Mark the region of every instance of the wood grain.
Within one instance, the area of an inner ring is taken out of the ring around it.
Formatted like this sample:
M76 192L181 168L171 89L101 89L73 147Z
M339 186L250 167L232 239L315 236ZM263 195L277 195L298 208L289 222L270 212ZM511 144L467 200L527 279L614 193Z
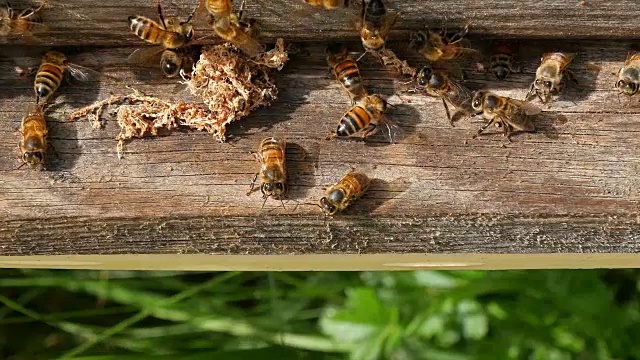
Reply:
M560 50L577 53L573 67L580 85L567 88L560 100L545 107L536 133L516 135L510 144L499 133L468 140L481 124L462 119L450 128L440 101L417 93L395 94L403 89L403 80L368 56L361 65L368 88L388 97L393 106L388 114L406 133L398 144L390 144L381 133L365 143L323 140L349 106L349 100L327 70L322 46L310 44L294 57L277 78L281 94L276 104L230 126L228 143L219 143L206 134L189 131L129 142L122 161L116 155L117 124L108 118L104 129L93 130L88 121L68 121L66 114L114 92L126 93L122 84L104 76L100 82L64 84L49 115L50 139L58 155L53 157L47 172L18 169L17 130L26 105L33 99L31 84L8 73L0 74L0 189L0 266L20 266L19 261L47 261L44 255L115 255L87 268L135 268L135 257L125 261L116 254L142 255L221 254L198 264L216 270L218 258L229 268L260 269L355 269L345 260L332 267L332 256L308 268L288 255L349 254L390 254L392 264L430 261L427 255L438 255L436 267L467 262L479 268L561 267L552 255L573 253L602 254L600 261L567 257L566 267L611 266L621 253L637 253L639 241L638 202L639 131L637 99L619 99L613 86L617 69L621 66L632 43L621 41L539 41L528 41L522 55L523 71L501 83L467 63L468 87L491 89L505 96L524 97L543 51ZM190 97L178 83L161 78L157 69L133 68L124 61L134 47L70 49L72 61L95 69L151 94L179 98ZM244 196L258 165L250 155L262 138L273 135L287 137L290 192L284 211L278 201L268 201L262 211L260 195ZM344 214L325 218L315 204L326 188L353 166L376 179L370 191ZM231 255L280 255L265 264L228 260ZM423 62L397 41L389 45L416 67ZM512 260L479 261L480 254L502 254ZM353 264L369 269L388 269L378 260ZM187 260L177 260L166 268L191 268ZM620 264L636 267L639 257L630 256ZM18 49L33 57L41 48ZM508 257L517 254L538 254L538 257ZM30 57L17 56L14 61L27 62ZM417 258L394 259L403 254ZM280 260L291 264L275 265Z
M409 30L422 29L427 26L441 29L445 19L448 27L453 28L471 24L472 33L487 37L512 38L550 37L563 39L570 38L632 38L637 36L636 22L640 15L640 11L635 0L588 1L583 2L570 0L512 1L492 0L444 0L440 1L405 0L385 2L389 10L402 13L392 38L405 39ZM39 36L41 45L120 45L139 41L128 31L127 18L132 15L142 15L157 19L155 1L141 0L128 1L116 0L100 3L90 0L50 0L50 5L42 12L50 31ZM324 41L332 39L357 39L357 35L353 29L353 20L359 13L359 1L349 9L331 11L317 10L299 0L246 0L246 15L257 19L263 39L272 41L278 37L299 41ZM194 0L163 1L167 15L185 18L192 12L198 1ZM196 19L197 38L210 35L211 31L205 19ZM17 0L11 2L15 8L22 9L32 3ZM4 39L9 44L30 43L31 39ZM215 37L210 37L207 42L215 41Z

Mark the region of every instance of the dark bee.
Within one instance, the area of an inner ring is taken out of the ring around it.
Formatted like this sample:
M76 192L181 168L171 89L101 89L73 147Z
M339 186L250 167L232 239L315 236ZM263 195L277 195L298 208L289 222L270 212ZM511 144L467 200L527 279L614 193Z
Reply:
M336 213L344 210L364 194L370 185L371 181L367 176L354 170L353 170L348 173L339 181L327 189L325 197L320 199L320 206L326 215L331 216Z
M472 138L476 138L486 129L493 124L503 129L504 135L510 138L512 132L516 131L529 132L534 132L535 128L534 124L531 120L530 116L537 115L541 112L541 109L527 102L501 96L485 91L477 91L473 98L472 105L475 115L481 115L487 122Z
M430 67L425 66L418 72L417 79L418 90L424 90L428 95L441 98L443 105L444 105L447 117L453 127L453 120L448 107L447 102L454 106L458 111L462 111L466 116L472 114L471 103L472 93L467 89L452 79L445 72L433 71Z
M498 80L503 80L512 73L517 73L521 72L520 66L516 64L517 42L497 41L493 43L492 55L489 60L492 72Z

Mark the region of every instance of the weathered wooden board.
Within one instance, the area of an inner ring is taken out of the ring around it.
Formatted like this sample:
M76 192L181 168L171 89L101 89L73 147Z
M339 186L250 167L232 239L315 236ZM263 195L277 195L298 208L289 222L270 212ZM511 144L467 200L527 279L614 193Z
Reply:
M640 266L640 257L611 253L636 253L640 237L638 217L639 107L637 100L619 99L612 85L632 42L594 41L527 41L522 56L525 70L502 83L468 66L468 87L492 89L501 94L521 98L527 91L542 51L561 50L578 53L573 67L580 85L567 88L563 97L546 108L537 133L516 135L511 143L497 133L466 142L480 125L463 119L450 128L440 101L417 94L393 95L403 88L402 79L367 57L361 67L369 88L388 96L392 105L389 115L406 133L398 144L389 144L381 133L365 143L323 140L349 106L348 98L327 71L322 46L310 45L292 59L279 76L280 98L274 105L230 126L228 143L219 143L206 134L187 131L128 143L124 159L118 160L116 149L117 124L108 120L104 129L94 130L87 121L68 121L65 114L114 92L126 92L121 84L105 77L101 82L65 84L49 115L50 139L58 154L45 172L18 169L17 130L26 105L33 99L31 84L8 73L0 74L0 207L0 266L49 266L54 267L153 268L148 257L139 257L147 265L136 265L137 257L120 257L116 254L221 254L222 268L263 269L370 269L468 266L473 268L558 267L563 263L556 254L583 253L566 257L566 267ZM268 201L262 212L260 195L244 195L258 166L249 154L265 136L282 135L289 141L290 196L283 210L278 201ZM161 78L156 70L133 68L124 61L134 47L88 49L72 54L72 61L98 69L148 93L182 98L189 95L176 82ZM354 166L376 179L369 193L345 213L333 218L325 218L315 204L325 188ZM304 256L288 263L286 255L316 255L320 254L353 254L353 261L341 257L313 258L305 268ZM389 46L418 67L422 62L398 41ZM34 255L113 255L101 259L77 257L43 258ZM263 255L284 255L273 258L239 260L228 255ZM203 266L218 269L217 259L191 258ZM190 260L174 260L166 268L198 268L186 265ZM389 261L373 255L389 254Z
M415 0L387 1L388 10L402 13L395 29L394 38L406 39L408 30L422 29L426 26L440 28L444 22L450 27L460 27L464 24L469 23L474 34L490 37L514 37L529 38L533 37L574 38L637 38L637 20L640 14L637 2L633 0L589 0L585 1L571 0L512 1L490 0L445 0L437 1ZM42 45L119 45L137 42L136 37L129 33L127 19L130 15L144 15L156 19L155 0L114 0L102 3L91 0L49 0L50 4L42 13L51 30L40 37ZM299 0L246 0L246 15L258 19L262 37L267 40L283 37L293 40L357 39L353 26L353 18L359 14L359 0L349 9L330 11L309 11L312 7ZM163 1L167 14L186 18L193 10L199 0L175 0L170 2ZM210 35L210 30L204 19L196 19L197 38ZM11 2L12 6L21 9L34 3L16 0ZM6 43L26 42L30 39L7 39ZM214 36L205 41L215 41Z

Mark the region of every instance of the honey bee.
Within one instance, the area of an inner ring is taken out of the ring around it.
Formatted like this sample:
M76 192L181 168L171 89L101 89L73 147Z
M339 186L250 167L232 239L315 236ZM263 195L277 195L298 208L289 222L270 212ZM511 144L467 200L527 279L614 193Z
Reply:
M539 98L541 102L546 103L550 100L551 96L556 96L560 94L565 85L565 77L570 80L576 82L572 72L567 69L574 57L573 55L557 52L555 53L547 53L542 56L541 60L541 64L536 71L536 79L531 85L530 89L524 100L529 100L534 94Z
M320 199L319 204L322 209L327 216L331 216L340 211L342 211L349 206L364 194L370 185L371 181L367 176L354 170L352 170L339 181L327 189L325 196Z
M285 160L285 151L286 145L284 140L278 140L272 137L263 139L257 152L252 152L253 155L260 164L260 171L256 173L251 185L250 189L247 193L249 196L254 190L256 181L260 176L260 189L264 197L263 207L269 197L282 200L282 198L286 192L286 184L287 176Z
M503 80L512 73L517 73L521 72L521 68L516 63L517 44L511 42L499 41L494 43L493 49L493 53L490 58L490 66L493 73L498 80Z
M328 10L335 9L341 7L347 7L349 4L349 0L341 0L343 1L337 0L302 0L306 3L313 6L322 6L326 9L330 9Z
M539 115L541 109L527 102L501 96L485 91L477 91L473 98L472 105L475 115L481 115L487 122L478 131L473 137L474 139L492 124L502 128L505 136L510 139L511 133L515 131L530 132L535 132L535 127L529 116Z
M255 39L250 35L250 26L243 23L236 18L233 17L229 18L219 18L214 22L213 27L216 34L224 40L229 42L246 54L251 57L254 57L265 51L264 50L263 46Z
M190 21L193 15L192 13L185 21L181 22L176 18L165 18L162 12L162 7L158 3L157 12L158 10L160 24L144 16L132 16L128 17L130 30L143 40L160 46L154 47L137 49L129 56L128 61L131 63L139 63L146 64L151 59L159 54L161 55L160 63L163 73L168 77L175 77L180 71L188 68L188 64L193 62L193 58L190 57L185 49L188 43L193 39L194 31Z
M336 132L331 134L327 139L340 138L358 138L363 139L376 133L379 129L379 124L385 124L389 131L389 136L392 143L394 137L393 132L398 131L398 127L385 117L384 113L387 108L387 103L383 98L376 94L371 94L358 99L355 105L348 110L340 119Z
M423 89L428 95L441 98L443 104L446 112L447 117L452 127L453 125L453 119L450 113L447 101L458 110L468 115L472 114L471 103L472 94L469 90L452 79L445 72L434 71L429 67L425 65L418 73L416 81L418 85L417 89Z
M392 15L387 13L384 4L382 0L371 0L365 5L365 0L362 0L361 9L361 17L356 23L356 28L359 32L363 46L366 51L377 51L383 49L387 38L399 15L399 13Z
M31 106L22 120L20 131L22 137L19 143L19 148L23 165L27 164L32 168L42 168L44 165L46 151L48 146L47 139L48 131L43 109L41 105L35 104Z
M39 32L45 30L46 28L42 23L42 18L39 14L42 8L46 5L46 1L42 1L37 8L28 8L19 13L14 10L8 2L5 8L0 8L0 36L31 35L35 32Z
M351 97L352 104L355 104L355 99L365 96L367 92L363 85L358 66L356 61L350 56L346 47L341 45L333 44L327 48L327 61L338 81Z
M210 14L216 17L223 17L227 18L233 16L234 16L233 11L233 6L231 0L201 0L201 4L200 7L205 9Z
M634 95L638 92L640 85L640 53L635 52L628 55L623 67L618 71L618 80L615 85L619 92L628 96Z
M468 32L468 24L462 30L450 37L446 37L446 30L441 34L430 30L413 32L410 36L410 47L415 50L428 60L434 62L445 60L452 60L460 57L466 54L477 53L477 50L465 47L464 37Z
M49 51L43 57L40 65L36 73L34 84L34 88L36 96L36 104L46 103L59 87L66 71L72 77L81 81L87 81L96 76L97 72L82 66L68 62L67 57L63 54L57 51Z

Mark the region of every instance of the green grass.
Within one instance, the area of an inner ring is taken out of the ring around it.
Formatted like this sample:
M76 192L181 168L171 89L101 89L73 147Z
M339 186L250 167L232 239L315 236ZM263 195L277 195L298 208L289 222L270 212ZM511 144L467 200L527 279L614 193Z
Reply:
M193 273L167 272L28 270L0 269L0 359L72 359L95 360L124 359L346 359L363 360L386 359L400 360L543 359L640 359L640 272L635 270L527 271L463 271L266 273L244 272Z

